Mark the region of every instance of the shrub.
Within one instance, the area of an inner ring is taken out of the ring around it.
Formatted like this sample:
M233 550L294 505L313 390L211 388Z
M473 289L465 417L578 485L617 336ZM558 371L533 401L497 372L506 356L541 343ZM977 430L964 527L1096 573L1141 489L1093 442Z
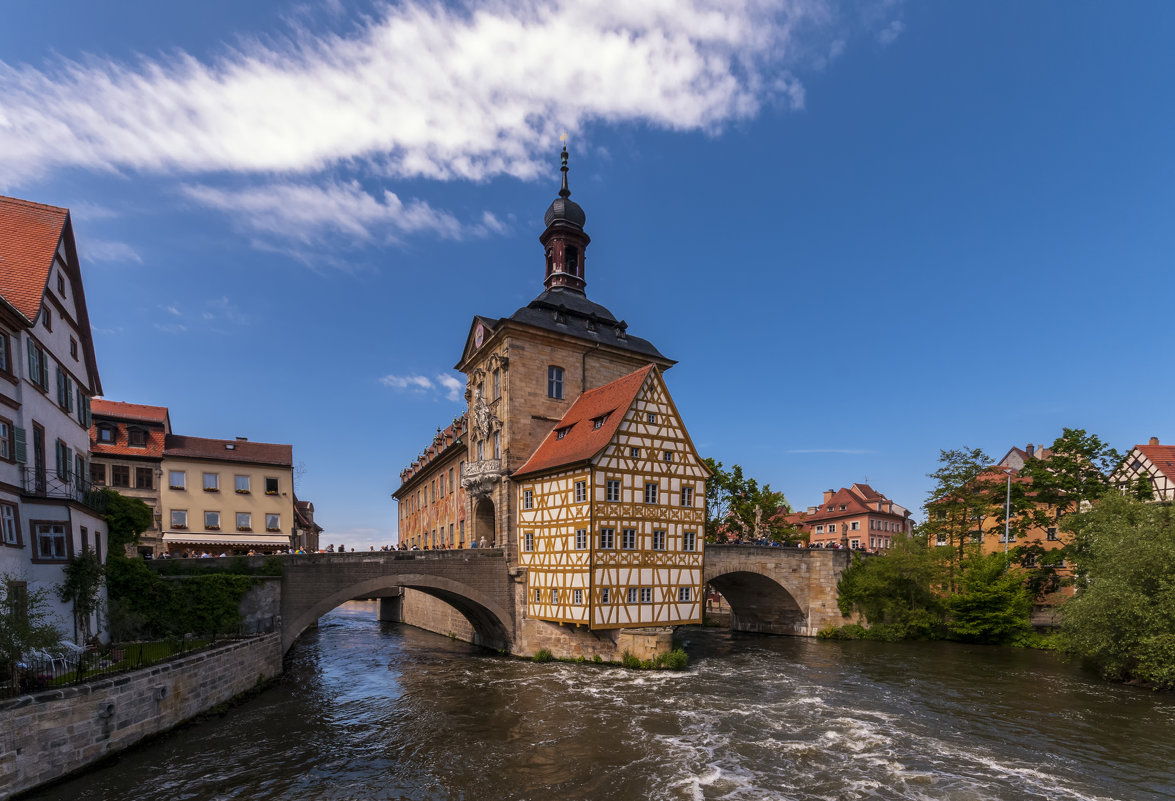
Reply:
M549 662L553 660L552 652L548 649L543 648L537 651L532 658L533 661L538 663Z
M673 670L684 670L688 665L689 657L683 649L679 648L666 653L658 654L654 661L655 667Z
M621 664L624 667L632 669L639 669L643 666L641 660L627 651L625 651L622 656Z

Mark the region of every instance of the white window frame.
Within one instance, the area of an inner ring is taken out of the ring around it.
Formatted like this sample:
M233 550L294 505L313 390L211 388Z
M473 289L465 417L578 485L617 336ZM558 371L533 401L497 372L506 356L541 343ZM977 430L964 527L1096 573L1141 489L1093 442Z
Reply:
M247 475L242 475L238 474L234 476L234 489L236 493L243 494L251 494L251 477Z
M573 589L573 605L579 606L583 604L583 593L582 589Z
M280 514L270 513L266 513L265 517L266 521L266 531L273 532L277 532L281 531Z
M17 510L16 506L8 503L0 503L0 532L2 532L2 542L6 545L16 546L20 544L20 538L17 523Z
M692 601L692 587L680 587L678 601L681 602L688 602Z
M238 531L252 531L251 514L250 512L239 512L235 513L236 527Z
M692 531L685 531L683 534L683 543L682 550L686 552L696 552L696 532Z
M178 529L186 529L188 526L188 514L187 510L177 510L173 509L170 513L171 528Z
M652 604L652 588L648 587L642 587L640 590L640 604Z
M686 507L693 507L694 492L694 488L691 486L683 486L681 490L681 506Z
M622 529L622 550L636 550L637 546L637 533L636 529Z
M647 504L654 505L658 503L659 484L655 482L646 482L644 489L644 503Z
M68 530L65 522L39 522L34 525L34 538L36 558L42 561L67 561L69 556ZM47 543L49 547L49 551L44 547Z
M524 551L529 552L534 552L534 531L528 531L524 533Z
M655 550L666 550L666 542L667 532L663 530L653 530L652 549Z
M211 492L219 492L219 473L215 472L203 472L202 477L202 484L204 491ZM209 480L211 477L211 484Z
M621 480L609 479L606 482L606 502L619 502L621 498Z
M605 527L600 529L599 536L600 550L613 550L615 546L615 532L614 528Z
M601 587L601 596L600 601L601 605L611 604L610 595L610 587Z
M586 550L588 546L587 529L577 529L575 534L576 548L578 550Z
M176 490L186 490L186 471L169 470L169 489ZM176 483L176 477L179 476L179 483Z
M523 489L523 509L533 509L533 489Z
M627 604L636 604L638 601L638 588L634 587L629 587L627 590Z
M587 498L586 487L586 481L576 481L574 484L574 497L576 503L585 503Z

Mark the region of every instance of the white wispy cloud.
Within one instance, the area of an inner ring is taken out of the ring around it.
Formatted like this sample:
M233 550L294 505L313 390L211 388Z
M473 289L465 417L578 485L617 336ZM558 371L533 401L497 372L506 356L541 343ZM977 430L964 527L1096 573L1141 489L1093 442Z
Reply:
M839 454L860 455L875 454L876 450L862 449L840 448L814 448L810 449L790 449L786 453L795 454Z
M905 27L903 22L899 20L894 20L879 31L876 35L878 41L883 45L888 45L897 39L904 30Z
M204 185L185 185L180 189L185 196L202 204L230 214L234 220L257 232L296 239L304 243L315 243L334 235L367 240L379 236L393 241L406 234L430 233L453 239L497 233L503 230L503 225L489 212L482 213L479 224L465 225L447 212L437 210L422 201L403 202L395 193L386 190L379 196L368 194L357 181L343 182L331 180L321 185L307 182L275 182L233 190L222 189Z
M458 401L462 396L465 384L458 378L450 374L441 373L432 378L420 374L400 375L390 374L380 378L378 382L394 389L413 392L417 394L438 393L443 393L445 398L450 401Z
M142 264L143 260L139 253L129 244L121 242L87 238L82 248L82 258L87 261L124 263L131 262ZM0 117L4 113L0 111Z
M808 49L804 37L817 37L834 17L827 0L643 0L638 3L574 0L541 4L528 0L499 0L454 8L435 3L385 4L343 34L315 35L293 20L288 36L243 42L216 58L203 61L187 53L122 63L96 58L58 61L44 69L0 62L0 171L10 183L56 168L73 167L112 172L134 170L168 174L313 174L333 166L361 161L389 176L479 180L505 173L526 179L537 174L536 152L551 145L563 131L579 132L588 122L638 122L674 130L717 130L728 122L752 117L767 103L803 104L802 88L791 71ZM426 227L442 224L425 208Z

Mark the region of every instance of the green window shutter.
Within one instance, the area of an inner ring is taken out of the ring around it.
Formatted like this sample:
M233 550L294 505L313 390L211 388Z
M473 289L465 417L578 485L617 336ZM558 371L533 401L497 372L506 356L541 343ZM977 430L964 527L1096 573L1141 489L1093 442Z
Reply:
M91 399L88 395L84 396L85 414L84 425L88 428L92 426Z
M30 379L35 382L39 382L40 371L38 366L37 353L31 337L27 344L27 351L29 370L28 374Z
M65 386L65 377L59 366L56 369L57 397L59 406L65 406L64 396Z
M67 446L63 445L64 457L62 469L62 478L68 481L73 470L73 456L72 449Z
M15 461L19 463L27 463L26 429L17 427L14 430L14 447Z
M74 389L72 379L67 376L65 380L66 388L64 394L66 405L66 411L69 413L73 413L74 409Z

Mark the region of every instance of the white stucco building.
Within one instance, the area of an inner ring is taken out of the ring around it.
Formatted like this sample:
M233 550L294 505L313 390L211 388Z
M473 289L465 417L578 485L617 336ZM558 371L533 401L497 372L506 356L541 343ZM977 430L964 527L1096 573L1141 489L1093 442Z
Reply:
M72 608L58 600L53 588L61 582L65 562L85 549L92 549L103 562L107 553L107 529L89 487L90 398L101 391L71 220L66 209L0 196L0 572L27 583L29 591L45 588L67 639L77 639ZM105 636L101 619L91 619L92 630Z

